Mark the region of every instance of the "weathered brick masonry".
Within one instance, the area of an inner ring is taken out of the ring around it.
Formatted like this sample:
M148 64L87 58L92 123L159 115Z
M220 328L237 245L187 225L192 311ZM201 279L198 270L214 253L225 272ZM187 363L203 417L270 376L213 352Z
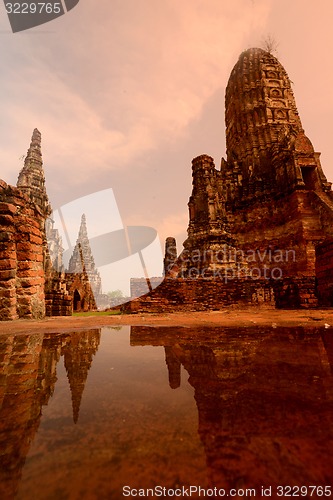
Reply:
M100 287L100 278L94 267L86 260L80 269L72 269L69 273L65 273L62 264L62 244L57 230L53 228L53 223L50 217L52 211L46 191L41 148L41 134L36 128L33 132L31 143L24 161L24 165L18 176L17 187L10 186L0 179L0 320L12 320L18 318L41 318L45 316L72 315L73 307L79 310L96 309L96 303L89 279L88 271ZM86 257L89 244L87 236L84 247ZM75 248L77 255L83 257L82 252L78 251L78 243ZM50 255L49 247L53 250L54 255Z
M217 309L232 304L263 305L281 307L315 307L319 305L332 306L333 272L333 195L320 163L320 154L315 151L302 126L288 75L278 60L268 52L255 48L243 52L232 71L227 85L225 103L226 143L226 159L222 158L220 169L216 168L213 158L203 153L192 161L193 190L189 200L189 215L188 236L178 258L174 238L167 238L164 266L165 280L160 286L144 297L140 297L147 289L145 279L132 280L131 294L134 299L127 308L133 311L157 311ZM44 315L68 315L74 310L88 310L96 307L94 296L101 293L101 282L91 254L84 216L68 274L64 273L61 262L61 243L51 222L45 226L51 211L46 191L41 151L41 136L36 128L16 188L0 182L0 319L14 319L18 317L38 318ZM50 256L46 241L47 234L52 234L55 259Z
M222 159L219 171L215 166L213 158L205 154L197 157L192 162L193 189L189 201L189 216L188 237L184 243L184 249L176 261L170 238L166 247L165 273L168 278L156 291L132 304L132 310L146 310L148 306L157 307L157 296L167 309L171 304L188 309L215 308L232 303L258 303L255 296L270 288L272 292L263 295L270 305L273 295L276 307L314 307L321 303L333 305L327 290L333 285L333 255L329 247L320 246L333 239L333 195L320 163L320 154L315 151L301 124L289 78L284 68L273 55L261 49L254 48L243 52L232 71L226 89L225 110L227 157ZM138 282L132 281L132 295L137 296ZM233 276L232 280L219 279L218 275Z
M316 251L316 266L317 288L318 295L320 303L324 306L333 307L333 239L322 244L317 246Z
M274 307L274 292L270 283L265 280L251 280L237 279L226 282L217 279L213 280L201 278L194 279L188 278L165 278L163 282L144 298L133 300L130 305L131 312L152 312L157 313L166 312L189 311L217 310L226 306L237 304L245 306L250 305L259 306ZM135 279L131 280L132 290L139 294L143 294L147 286L145 279Z
M28 197L15 187L9 186L4 182L0 180L0 300L0 320L7 320L21 317L40 318L45 315L44 289L45 279L44 271L45 253L45 237L43 231L44 218L40 208L30 201Z
M132 312L154 312L152 313L210 310L218 310L231 305L244 306L258 306L266 308L282 308L286 309L309 308L315 307L318 302L317 298L316 279L312 277L294 278L289 278L274 280L244 278L240 279L236 278L229 281L215 279L167 278L151 292L144 296L147 287L146 278L131 279L131 289L138 299L133 295L133 301L124 306L125 310ZM331 306L333 288L331 287ZM154 279L150 279L152 283L154 287Z

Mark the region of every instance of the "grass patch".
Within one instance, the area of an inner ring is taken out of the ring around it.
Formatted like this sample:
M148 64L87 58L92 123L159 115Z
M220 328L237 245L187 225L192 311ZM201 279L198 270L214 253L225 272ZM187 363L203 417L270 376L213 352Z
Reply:
M121 311L116 310L113 310L109 311L97 311L77 312L73 312L72 316L77 317L99 316L103 316L120 315L121 313Z

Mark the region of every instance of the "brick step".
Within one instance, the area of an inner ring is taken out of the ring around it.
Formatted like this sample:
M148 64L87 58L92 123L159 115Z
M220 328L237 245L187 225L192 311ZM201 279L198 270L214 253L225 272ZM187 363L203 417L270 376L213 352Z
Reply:
M331 210L333 210L333 202L328 196L326 193L316 192L314 192L315 194L322 202L324 204Z

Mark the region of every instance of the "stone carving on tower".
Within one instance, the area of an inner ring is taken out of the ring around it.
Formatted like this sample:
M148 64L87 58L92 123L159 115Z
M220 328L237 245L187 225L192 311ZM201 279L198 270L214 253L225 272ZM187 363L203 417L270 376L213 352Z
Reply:
M165 255L163 264L164 270L164 275L167 276L175 263L175 262L177 258L177 251L176 242L175 238L171 237L166 238L165 247Z
M255 48L243 52L231 73L226 90L225 105L227 160L222 167L223 175L226 181L228 200L242 205L262 196L273 195L283 195L296 189L313 189L329 191L331 185L327 181L321 167L318 154L316 154L310 141L305 135L297 109L290 80L284 68L272 54L261 49Z
M189 208L189 216L188 237L184 244L183 263L181 271L182 276L193 277L200 276L204 278L221 273L237 272L243 276L246 272L247 264L240 257L235 246L235 238L232 236L228 222L224 192L223 178L220 172L216 170L213 158L207 155L201 155L192 161L193 190L188 204Z

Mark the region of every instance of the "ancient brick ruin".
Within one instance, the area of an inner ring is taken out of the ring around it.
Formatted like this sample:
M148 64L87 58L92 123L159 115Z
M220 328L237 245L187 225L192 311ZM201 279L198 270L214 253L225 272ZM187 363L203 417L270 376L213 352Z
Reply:
M41 133L35 128L22 170L18 175L17 187L10 186L0 179L0 320L10 320L18 318L40 318L53 315L71 315L73 310L84 310L97 309L88 274L92 270L88 260L84 261L86 267L66 273L62 264L62 245L60 236L50 217L52 211L46 191L41 148Z
M45 260L45 248L44 244L45 238L42 226L44 217L39 208L33 203L19 190L0 181L0 253L1 257L0 264L0 319L11 319L19 317L32 317L39 318L45 316L44 288L45 282L44 264Z
M35 129L32 139L23 167L18 179L18 187L11 187L1 180L0 189L0 295L1 299L0 308L0 319L11 319L19 317L30 317L39 318L45 316L45 299L44 292L47 263L47 253L44 221L51 211L45 189L45 182L40 147L40 133Z
M189 217L188 236L181 255L175 260L171 239L167 245L165 263L166 277L161 286L145 297L132 302L131 311L159 310L161 303L166 310L179 309L217 309L230 303L257 304L261 302L279 307L315 307L324 300L325 305L333 305L333 293L323 293L327 286L327 268L333 269L332 248L328 243L333 238L333 198L331 187L322 170L319 157L303 129L288 76L284 68L273 55L255 47L242 53L232 71L226 88L225 111L227 157L221 161L220 170L216 169L213 158L207 155L196 157L192 163L193 188L189 203ZM139 297L138 289L142 286L143 280L132 280L133 296ZM326 259L326 272L322 272L322 262Z
M102 292L102 284L100 275L96 268L89 241L86 223L86 217L84 213L81 219L81 223L77 240L73 253L69 261L67 281L71 283L70 290L73 290L74 306L74 310L83 310L88 307L87 309L96 308L96 304L93 303L85 305L86 300L93 300L99 296ZM93 294L87 294L83 288L86 282L90 285ZM79 283L75 283L78 279L74 277L85 275L85 280L81 280L81 287Z
M265 305L271 307L302 307L333 306L333 198L331 187L322 170L319 157L303 129L287 73L277 59L269 52L256 48L243 52L232 71L226 88L225 111L227 152L218 170L212 158L205 154L192 161L193 190L190 198L188 236L178 257L174 238L167 238L163 283L146 296L147 282L145 278L133 279L131 285L132 302L126 308L131 311L211 310L233 304L246 305ZM51 210L46 191L39 132L36 128L16 188L0 180L0 319L39 318L45 315L69 315L74 310L96 309L96 297L102 297L100 280L89 245L85 217L83 216L79 235L67 274L62 263L62 242L50 216ZM147 289L153 289L151 279Z

